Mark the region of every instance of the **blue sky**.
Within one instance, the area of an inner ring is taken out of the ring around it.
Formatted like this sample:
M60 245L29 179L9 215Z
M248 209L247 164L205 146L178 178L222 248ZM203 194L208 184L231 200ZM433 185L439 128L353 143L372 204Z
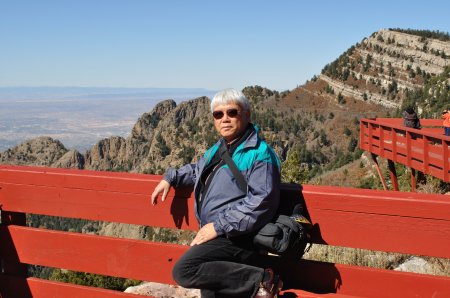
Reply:
M450 31L450 1L401 1L389 0L365 1L361 0L337 1L262 1L244 0L210 1L164 0L159 1L143 0L52 0L0 0L0 87L38 86L204 88L215 90L230 87L241 88L252 85L258 85L281 91L291 89L303 84L350 47L381 28L405 28Z

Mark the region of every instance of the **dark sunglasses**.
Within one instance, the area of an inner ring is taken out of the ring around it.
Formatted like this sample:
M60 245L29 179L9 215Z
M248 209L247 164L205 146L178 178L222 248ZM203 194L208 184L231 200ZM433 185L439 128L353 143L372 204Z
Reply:
M239 112L239 110L234 108L232 109L225 110L228 117L234 118L238 116ZM222 119L224 115L224 112L222 111L215 111L212 113L214 118L217 120Z

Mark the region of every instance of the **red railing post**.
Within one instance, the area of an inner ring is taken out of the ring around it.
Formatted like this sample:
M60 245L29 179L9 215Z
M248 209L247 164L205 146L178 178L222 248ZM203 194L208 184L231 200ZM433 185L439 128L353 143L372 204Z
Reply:
M388 159L388 167L390 172L390 176L393 188L395 191L399 191L398 181L396 171L394 162L392 160Z
M443 152L443 177L444 181L449 181L449 166L448 164L449 152L448 148L449 144L446 140L442 140Z
M396 130L391 128L392 142L392 153L393 157L392 160L396 162L397 162L397 134Z
M413 192L416 192L416 184L417 186L416 181L417 181L416 178L416 170L414 168L410 168L411 170L411 188Z
M368 123L368 150L371 152L373 152L373 141L372 137L373 139L372 132L372 124L370 123Z
M380 144L379 148L380 152L380 155L384 155L384 126L381 125L379 126L380 130L380 134L379 138Z
M371 155L372 159L376 166L377 171L379 176L384 189L384 190L388 190L386 182L382 174L380 167L378 163L376 154L372 153Z
M365 148L365 122L362 120L360 120L360 130L359 135L360 133L359 140L360 140L359 143L360 148L363 149Z
M411 162L412 158L411 153L411 133L409 131L405 131L406 143L406 150L407 166L410 167L411 167Z
M423 173L428 173L429 169L429 147L428 149L429 145L430 140L429 140L428 136L423 135L423 139L422 137L423 143Z

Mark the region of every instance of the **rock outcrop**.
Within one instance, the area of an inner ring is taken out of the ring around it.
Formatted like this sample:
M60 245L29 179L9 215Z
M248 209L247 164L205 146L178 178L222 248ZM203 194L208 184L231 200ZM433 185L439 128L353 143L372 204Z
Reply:
M334 62L326 66L319 78L328 84L328 92L332 92L337 100L339 95L347 98L367 101L390 108L398 108L408 92L422 87L426 80L442 73L446 67L450 65L450 42L438 40L391 30L382 29L351 48Z
M178 286L162 284L158 283L151 282L147 282L140 285L127 288L124 293L130 293L147 296L167 298L200 298L200 291L197 289L186 289Z
M23 165L46 166L54 166L68 151L60 141L47 137L39 137L27 141L5 151L0 153L0 163L7 164Z
M108 222L101 222L97 234L100 235L114 237L123 237L133 239L145 239L146 235L146 227L144 226L135 225L118 223Z
M83 169L84 167L85 159L83 155L79 152L76 150L71 150L67 152L60 158L54 163L52 165L53 167L62 168L66 168Z
M128 171L135 172L160 173L168 166L179 165L183 162L190 162L205 150L207 145L202 138L207 134L213 133L212 124L209 118L209 109L210 101L206 96L188 101L177 106L173 100L167 100L160 103L149 113L143 114L132 129L130 136L125 139L120 137L111 137L100 141L86 152L86 169Z
M394 269L395 271L412 272L426 274L438 274L442 275L444 273L442 272L436 272L439 271L438 267L428 262L424 259L419 257L412 256L404 262L395 268Z

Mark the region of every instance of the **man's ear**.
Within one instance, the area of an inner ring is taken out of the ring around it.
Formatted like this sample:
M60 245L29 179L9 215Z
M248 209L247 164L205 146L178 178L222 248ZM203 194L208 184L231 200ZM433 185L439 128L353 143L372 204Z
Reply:
M244 110L244 114L248 120L249 122L251 118L250 117L251 115L250 110L246 110L245 112Z

